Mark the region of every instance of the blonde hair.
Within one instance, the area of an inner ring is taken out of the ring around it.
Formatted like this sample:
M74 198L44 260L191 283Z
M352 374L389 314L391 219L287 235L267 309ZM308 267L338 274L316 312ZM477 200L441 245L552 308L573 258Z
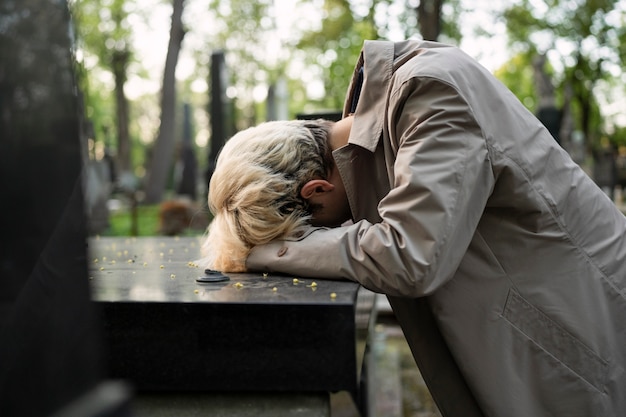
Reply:
M299 120L267 122L240 132L231 138L221 150L209 185L208 204L214 218L208 229L208 235L203 246L204 264L209 268L226 272L245 272L245 259L252 247L288 236L306 225L310 218L310 208L305 200L300 197L300 190L307 181L316 178L326 178L332 166L332 154L327 140L332 123L324 120L303 121Z

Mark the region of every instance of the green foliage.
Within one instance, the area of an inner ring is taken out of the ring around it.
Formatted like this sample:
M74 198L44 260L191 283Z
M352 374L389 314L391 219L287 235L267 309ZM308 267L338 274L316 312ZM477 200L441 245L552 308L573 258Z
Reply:
M115 135L115 113L114 102L110 88L95 77L91 77L84 73L79 77L79 83L84 99L84 111L86 119L91 123L92 129L89 133L94 136L90 139L95 139L103 142L106 147L111 147L115 148L116 144L114 139Z
M159 227L159 205L146 205L137 207L137 228L138 236L153 236L158 235ZM125 209L116 211L110 214L109 219L110 226L106 231L102 233L102 236L130 236L132 228L132 213L130 209Z
M264 83L268 85L273 81L274 72L283 65L283 61L268 60L267 55L268 51L267 46L270 34L275 27L275 21L270 14L271 0L261 0L253 2L245 0L211 0L208 4L208 8L212 13L215 31L205 50L210 52L220 50L225 51L226 60L230 76L230 83L235 89L236 113L240 122L238 127L243 128L258 121L253 98L253 90L260 84Z
M546 54L550 57L554 68L560 68L554 74L555 87L562 92L568 86L573 90L572 109L578 130L582 130L591 141L597 140L601 137L604 128L595 89L599 80L607 79L624 70L624 24L624 11L619 8L620 0L597 0L582 2L567 0L518 0L515 4L505 9L502 15L506 22L508 35L513 48L529 55Z
M516 96L531 112L536 113L538 105L537 93L535 89L532 66L530 60L532 59L527 53L519 53L508 61L500 68L494 72L494 75L508 87Z
M377 38L371 14L362 17L357 21L351 12L350 3L346 0L324 0L323 5L323 15L321 27L317 30L310 31L303 33L297 47L307 52L306 61L307 65L319 68L323 79L325 94L315 102L318 110L326 110L341 111L345 93L364 39Z
M343 103L345 92L361 47L365 39L389 38L393 29L400 27L406 37L415 36L418 31L414 0L397 1L391 0L335 0L297 1L296 8L310 7L321 11L319 24L312 19L302 24L294 23L290 36L277 45L281 52L274 55L270 45L277 29L276 16L281 12L271 0L250 1L244 0L210 0L207 5L211 23L206 44L195 51L200 75L207 77L210 53L217 50L225 50L233 89L229 90L236 104L235 112L239 128L260 122L265 114L264 104L254 102L252 93L262 85L270 85L279 78L288 77L290 116L303 112L340 109ZM135 0L70 0L74 17L77 23L79 44L90 64L83 73L82 85L88 114L94 116L95 137L104 138L115 129L115 107L111 85L106 85L96 79L96 67L104 71L112 71L116 54L129 54L129 62L133 62L132 40L133 32L129 15L142 15ZM136 149L147 143L145 123L138 123L139 119L149 113L144 105L133 103L131 127L133 138L133 160L136 164L142 161L144 152ZM460 39L460 33L455 24L459 11L459 0L447 0L442 13L447 17L443 24L449 39ZM304 61L307 75L297 73L292 66L293 61ZM405 4L399 15L389 15L390 5ZM324 91L313 88L310 80L321 76Z
M533 9L525 1L521 4L517 5L505 10L503 13L504 20L506 21L508 34L512 44L520 43L525 50L532 49L536 46L530 42L531 35L538 32L546 29L546 24L533 16Z
M345 97L345 93L364 41L379 39L398 40L398 35L404 39L417 37L419 31L416 12L417 2L410 0L371 0L367 1L333 0L317 0L323 13L321 25L317 28L303 32L296 47L306 52L306 62L310 67L318 68L323 80L325 93L323 97L308 102L314 102L316 110L341 110ZM461 35L457 23L460 11L460 0L447 0L442 10L442 33L448 41L460 41Z
M99 59L104 67L109 67L116 62L115 56L119 54L131 54L130 41L132 37L132 32L128 17L134 5L132 0L71 0L70 5L75 22L78 29L78 40L80 45Z
M448 0L444 2L442 9L441 32L442 38L449 43L460 43L462 36L460 28L458 24L464 11L461 5L461 0Z
M129 122L128 101L125 95L124 86L128 78L128 69L133 60L134 55L131 48L132 34L130 17L135 5L133 0L70 0L70 9L75 23L76 35L77 57L84 70L79 73L79 83L83 96L87 115L93 112L103 102L96 97L103 91L115 96L111 100L115 115L114 124L110 125L99 120L92 122L94 127L93 136L106 138L109 130L113 131L117 153L117 164L121 170L132 170L129 130ZM99 90L93 81L102 73L108 73L113 80L113 87L107 90ZM97 77L91 76L93 71Z

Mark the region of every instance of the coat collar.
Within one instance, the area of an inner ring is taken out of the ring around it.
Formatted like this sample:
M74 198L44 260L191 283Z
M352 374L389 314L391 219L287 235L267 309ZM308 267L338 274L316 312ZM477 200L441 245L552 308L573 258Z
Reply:
M348 143L358 145L372 152L376 149L382 132L386 103L385 92L391 79L394 54L394 43L387 41L365 41L350 84L344 107L344 117L349 114L354 95L360 91L360 94L354 115L354 119ZM363 68L363 85L359 86L359 73Z

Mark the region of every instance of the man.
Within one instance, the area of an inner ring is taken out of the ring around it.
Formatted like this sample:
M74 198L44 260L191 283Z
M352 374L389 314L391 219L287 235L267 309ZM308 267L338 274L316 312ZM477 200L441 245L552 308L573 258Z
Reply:
M211 183L208 201L216 217L207 241L212 257L208 265L225 270L262 270L314 277L344 277L387 295L436 403L445 416L626 416L626 220L607 197L569 157L534 116L486 70L456 48L429 42L409 41L397 43L374 41L365 43L347 97L343 120L328 127L324 122L272 122L238 133L224 148ZM324 132L328 140L316 140Z

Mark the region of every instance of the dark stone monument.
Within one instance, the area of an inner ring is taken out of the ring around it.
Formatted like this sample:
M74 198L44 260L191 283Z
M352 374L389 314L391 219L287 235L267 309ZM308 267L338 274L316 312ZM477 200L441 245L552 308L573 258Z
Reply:
M355 342L358 284L345 280L314 280L270 274L227 274L228 280L219 282L197 282L204 271L188 261L198 257L201 243L197 237L180 238L139 238L135 239L101 238L91 241L94 255L90 268L95 300L103 311L106 346L113 376L131 380L138 391L273 392L319 392L344 390L356 393L358 386Z
M282 120L288 120L288 94L286 81L283 77L279 77L268 89L268 94L266 102L267 112L266 121Z
M555 140L559 143L561 142L560 137L560 132L562 117L562 111L553 106L543 106L545 107L540 107L537 113L537 117L548 130Z
M614 194L615 188L618 184L618 180L617 151L614 145L610 144L606 144L598 149L593 151L593 158L594 162L593 171L593 178L597 185L606 193L609 198L614 199Z
M192 140L191 106L185 102L183 109L183 132L180 159L181 169L180 176L177 188L177 194L189 197L192 200L196 200L197 194L196 183L197 167L197 163L194 151Z
M69 10L65 0L5 0L0 3L0 340L0 415L4 417L21 416L48 416L52 414L93 416L125 415L120 401L123 390L102 385L104 375L99 328L90 298L87 274L86 222L84 212L82 163L86 155L80 141L80 123L76 84L74 79ZM75 404L89 394L94 399L76 408ZM111 399L101 401L103 393Z
M349 280L314 280L276 274L223 274L208 272L190 260L199 258L202 239L197 237L144 237L133 239L103 237L90 239L93 257L90 261L90 274L94 298L103 312L105 348L113 377L131 381L136 390L138 410L150 415L200 415L183 413L188 408L210 410L214 416L267 417L283 417L295 415L311 417L328 417L330 393L339 392L351 394L355 404L364 407L366 403L367 383L365 339L374 316L374 295Z
M228 87L229 81L228 73L225 61L225 56L223 51L216 51L212 53L210 71L210 106L209 110L210 114L211 134L208 158L208 166L206 174L207 185L214 171L217 155L227 139L234 133L231 102L226 93Z

